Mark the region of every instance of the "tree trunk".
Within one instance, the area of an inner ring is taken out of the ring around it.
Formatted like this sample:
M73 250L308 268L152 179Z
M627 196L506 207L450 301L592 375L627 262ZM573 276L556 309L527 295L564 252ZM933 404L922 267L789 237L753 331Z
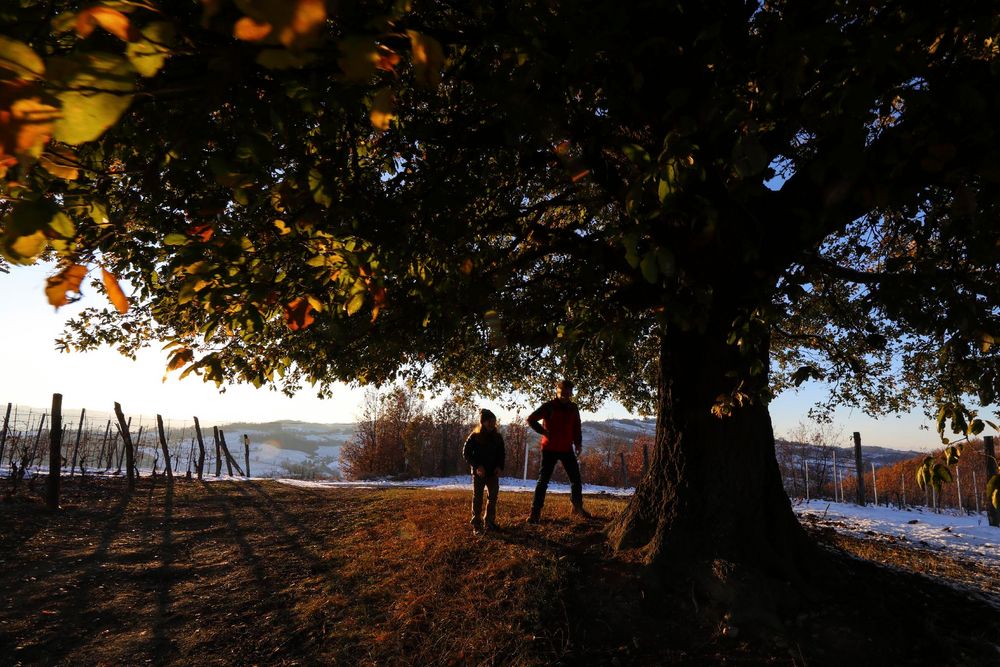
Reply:
M803 578L816 551L792 511L776 462L773 432L767 406L756 398L732 405L730 416L716 417L711 409L721 395L731 394L735 386L726 371L755 363L724 340L729 326L707 327L707 333L669 332L661 342L656 439L649 468L624 512L614 520L609 530L611 542L618 549L639 549L652 575L660 574L661 583L695 588L730 610L741 605L762 606L762 593L776 603L777 589L804 591ZM761 335L754 356L762 365L753 385L742 386L749 395L767 384L767 339Z

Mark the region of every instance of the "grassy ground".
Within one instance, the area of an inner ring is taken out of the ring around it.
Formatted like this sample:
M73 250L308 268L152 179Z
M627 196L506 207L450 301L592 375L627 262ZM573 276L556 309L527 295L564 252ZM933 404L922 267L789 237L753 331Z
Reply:
M550 496L542 525L523 525L530 501L528 494L503 494L500 515L508 525L504 532L474 538L468 526L469 493L400 489L307 490L268 482L177 482L171 491L161 480L142 479L134 495L125 499L119 481L66 482L62 511L47 513L37 493L26 492L0 505L0 664L134 665L139 664L215 665L738 664L834 664L877 655L869 664L999 664L997 611L997 577L946 558L888 542L853 540L815 531L852 569L866 612L845 604L822 604L765 638L721 632L718 621L699 617L685 600L651 599L639 564L608 552L601 529L623 501L596 497L587 499L594 520L574 520L566 496ZM929 572L967 587L957 591L906 571Z

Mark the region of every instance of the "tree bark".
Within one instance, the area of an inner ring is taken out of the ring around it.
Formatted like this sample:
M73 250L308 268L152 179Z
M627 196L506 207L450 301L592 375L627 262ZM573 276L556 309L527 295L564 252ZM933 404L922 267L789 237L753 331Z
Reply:
M665 585L693 586L732 610L738 597L748 606L760 605L761 588L774 600L776 582L785 582L787 589L804 590L804 579L816 551L795 516L783 487L775 455L773 430L767 406L757 398L733 406L730 416L716 417L711 411L720 396L733 393L734 381L726 372L753 362L725 341L732 317L722 326L707 326L706 333L669 331L661 340L656 437L648 472L640 482L627 508L609 527L609 538L616 549L638 549L654 575L658 572ZM753 354L762 365L755 379L741 388L750 394L767 385L767 336L761 335Z

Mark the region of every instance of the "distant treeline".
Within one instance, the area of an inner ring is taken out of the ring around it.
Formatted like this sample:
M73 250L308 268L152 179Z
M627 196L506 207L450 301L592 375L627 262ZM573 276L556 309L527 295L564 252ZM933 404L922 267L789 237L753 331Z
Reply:
M448 398L436 408L430 409L415 391L399 386L386 391L371 390L366 394L354 436L341 450L340 467L343 474L350 479L437 477L446 477L469 473L468 467L462 458L463 444L478 422L478 413L474 406ZM580 461L585 483L608 486L633 486L642 473L652 442L648 435L632 439L602 434L593 442L586 443ZM523 417L519 414L508 423L500 425L506 447L506 464L503 476L536 478L540 466L539 437L528 428ZM561 468L556 468L555 481L567 481Z

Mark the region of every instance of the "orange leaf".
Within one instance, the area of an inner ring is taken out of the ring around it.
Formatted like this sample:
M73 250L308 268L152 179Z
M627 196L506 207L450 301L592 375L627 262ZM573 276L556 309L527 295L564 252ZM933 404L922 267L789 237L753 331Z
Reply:
M301 48L309 45L326 21L326 0L297 0L293 9L291 18L288 24L282 28L279 34L279 40L286 46L292 48Z
M307 298L300 297L287 304L284 308L284 315L287 326L293 331L295 331L306 328L314 322L313 310Z
M129 302L120 286L117 278L111 273L102 267L102 279L110 301L116 308L120 314L125 314L129 309Z
M202 242L206 242L210 240L214 234L214 227L210 224L194 224L188 227L187 234L189 236L200 239Z
M189 348L182 348L175 353L169 360L167 366L167 372L177 370L193 359L193 351Z
M271 24L266 22L259 22L249 17L243 17L237 21L234 27L234 36L238 39L251 42L263 40L272 32L273 28Z
M88 271L87 267L79 264L71 264L55 275L48 278L45 290L49 303L57 309L71 301L66 294L71 291L79 293L81 284Z
M401 59L398 54L384 46L379 45L376 54L375 67L382 70L392 72Z
M434 38L413 30L406 31L411 41L412 56L417 83L424 86L434 88L440 83L441 75L440 70L444 63L444 54L441 44Z
M370 114L370 119L372 124L376 129L384 131L389 129L390 123L395 116L393 111L394 97L392 92L389 88L384 88L375 93Z
M51 139L53 123L59 116L59 110L52 106L40 102L38 98L21 98L12 102L8 110L0 110L0 155L10 155L38 157L46 143Z
M132 42L138 39L139 33L130 23L129 18L119 11L105 7L91 7L80 12L77 16L75 28L79 36L85 38L91 34L97 25L124 41Z

